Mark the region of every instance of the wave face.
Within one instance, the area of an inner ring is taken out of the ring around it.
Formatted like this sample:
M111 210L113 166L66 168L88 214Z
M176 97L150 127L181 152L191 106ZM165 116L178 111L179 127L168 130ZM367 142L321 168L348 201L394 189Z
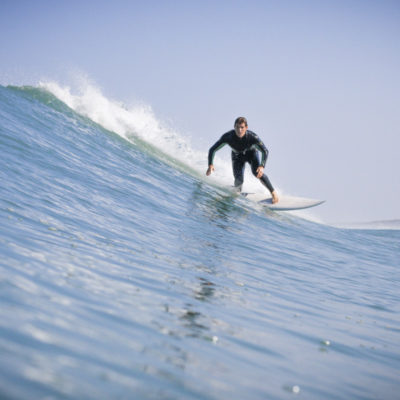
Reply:
M297 393L308 399L396 399L399 390L400 274L400 230L344 229L317 224L288 214L268 212L230 193L225 186L204 181L197 167L206 155L195 152L181 136L162 127L148 108L127 109L88 89L78 96L55 84L43 84L38 87L0 87L0 396L5 399L286 399Z

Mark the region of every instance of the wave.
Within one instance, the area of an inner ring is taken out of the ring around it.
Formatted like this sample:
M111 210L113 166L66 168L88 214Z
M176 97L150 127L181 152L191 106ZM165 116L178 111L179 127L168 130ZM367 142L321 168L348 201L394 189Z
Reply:
M363 398L384 393L393 398L399 353L396 340L398 291L393 283L398 273L398 232L360 233L343 231L288 218L284 215L248 212L244 199L229 198L156 160L170 151L192 166L191 153L199 156L199 170L204 176L205 154L193 152L189 143L178 152L177 142L185 137L161 124L147 107L128 108L104 97L92 87L76 95L55 83L50 92L46 86L14 88L19 96L0 86L1 154L0 238L1 264L0 349L0 398L111 398L127 396L134 391L139 398L238 398L286 398L289 391L298 393L300 384L306 398ZM297 349L294 358L308 358L310 366L333 361L319 378L313 372L300 374L287 349ZM103 130L110 129L135 144L131 145ZM376 370L381 371L370 388L367 383ZM145 123L158 125L156 136ZM149 158L153 142L160 149ZM350 372L360 381L349 382ZM268 371L270 381L259 378ZM225 165L232 180L229 161ZM148 153L141 151L148 142ZM246 380L236 378L246 373Z
M38 88L29 88L23 89L32 92L34 96L45 103L60 108L60 104L55 101L61 102L80 115L86 117L106 129L115 133L134 144L140 144L152 152L157 148L157 156L179 168L201 179L207 179L207 183L227 188L232 186L233 181L230 158L228 152L221 152L215 157L216 163L216 170L212 177L205 178L205 171L207 167L207 152L195 150L191 144L190 139L169 124L158 119L149 105L142 103L128 106L121 102L107 98L97 86L86 79L80 79L79 85L73 89L69 86L63 86L54 81L43 81L38 83ZM247 169L244 190L255 192L265 192L265 190ZM281 193L283 189L277 188ZM217 133L215 139L219 138Z
M216 171L211 177L205 178L205 172L207 165L207 152L195 150L191 144L190 139L169 124L159 120L149 105L141 103L129 106L119 101L107 98L97 86L85 78L80 78L78 83L74 87L62 85L55 81L40 81L37 86L8 87L21 93L26 97L33 98L54 109L65 114L85 119L85 123L94 123L106 130L114 133L145 151L178 169L195 177L215 187L230 191L233 181L229 151L221 151L215 156L216 166ZM245 171L245 179L244 190L248 192L261 193L266 193L265 189L252 175L248 167ZM321 224L325 223L311 211L297 211L291 213L295 216ZM284 192L281 187L276 187L280 195L291 195Z
M141 103L130 106L116 100L107 98L97 86L85 78L80 78L79 83L72 88L71 86L64 86L55 81L40 81L36 87L30 86L17 87L7 86L30 98L33 98L54 109L65 114L85 119L85 123L94 123L106 130L114 133L155 157L171 165L175 168L191 175L210 185L231 193L233 181L230 152L225 149L215 156L216 172L210 177L205 176L207 165L207 152L195 150L191 144L189 138L170 125L159 120L149 105ZM245 182L242 190L247 192L267 194L265 188L253 177L248 167L245 171ZM295 216L319 224L326 223L311 210L297 210L289 213ZM275 186L281 196L290 196L295 195ZM219 137L217 133L215 140Z

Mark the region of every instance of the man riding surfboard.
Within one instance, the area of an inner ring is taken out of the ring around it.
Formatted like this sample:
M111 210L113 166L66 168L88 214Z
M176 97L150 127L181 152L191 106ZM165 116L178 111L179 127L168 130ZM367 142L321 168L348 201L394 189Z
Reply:
M251 166L252 172L270 192L272 197L272 203L276 204L279 200L277 193L264 171L265 164L268 156L268 151L264 144L256 134L248 129L248 124L246 118L242 117L238 117L235 121L234 125L234 129L222 135L220 139L209 149L208 158L208 168L206 174L208 177L214 170L213 161L215 153L225 145L227 144L231 147L232 151L231 155L234 178L234 186L240 193L241 191L244 179L244 173L245 163L248 162ZM260 162L257 150L261 153L262 158Z

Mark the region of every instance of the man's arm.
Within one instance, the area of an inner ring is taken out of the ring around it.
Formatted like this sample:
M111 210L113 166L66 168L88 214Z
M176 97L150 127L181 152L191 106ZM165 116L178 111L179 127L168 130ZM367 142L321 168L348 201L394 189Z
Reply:
M261 162L260 166L264 168L268 157L268 150L264 144L258 136L259 135L254 134L254 146L260 151L261 155Z
M227 145L226 139L224 134L209 150L208 157L208 168L206 174L208 176L210 175L212 171L214 171L213 161L216 151L217 151L222 148L226 143Z

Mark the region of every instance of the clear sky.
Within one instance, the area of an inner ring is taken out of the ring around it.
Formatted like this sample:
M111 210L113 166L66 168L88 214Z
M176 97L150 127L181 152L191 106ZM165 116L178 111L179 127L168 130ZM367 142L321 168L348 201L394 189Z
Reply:
M174 122L178 131L189 137L195 149L206 151L222 134L231 128L235 117L243 115L248 118L250 128L259 134L270 150L267 172L274 184L286 193L329 200L318 212L328 222L347 222L400 219L400 1L375 0L315 1L298 0L256 1L167 1L41 1L0 0L0 84L36 84L40 78L66 83L78 71L83 72L100 87L106 96L125 102L141 100L150 105L158 118Z

